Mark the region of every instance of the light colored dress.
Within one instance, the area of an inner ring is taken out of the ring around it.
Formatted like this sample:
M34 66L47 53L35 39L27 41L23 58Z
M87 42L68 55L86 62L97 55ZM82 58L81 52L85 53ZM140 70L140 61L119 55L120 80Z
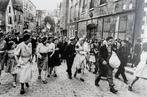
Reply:
M17 74L21 77L19 79L20 83L26 83L31 81L32 73L31 62L30 61L32 53L32 49L31 44L30 42L27 46L23 41L22 43L20 43L17 47L14 52L15 55L20 56L19 58L19 62L18 65L20 65L20 72Z
M135 73L134 71L134 76L141 78L143 78L147 79L147 63L146 65L147 59L147 51L145 52L143 51L140 57L140 61L137 67L136 68Z
M75 49L77 53L74 59L73 66L73 68L78 69L84 69L84 68L86 64L85 65L86 61L86 56L87 52L84 51L84 47L79 44L79 41L76 45L76 49Z

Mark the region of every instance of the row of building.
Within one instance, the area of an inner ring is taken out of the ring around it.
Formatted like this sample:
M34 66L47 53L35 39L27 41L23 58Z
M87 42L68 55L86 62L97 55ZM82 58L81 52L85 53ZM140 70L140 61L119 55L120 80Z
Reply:
M36 25L33 24L36 23L36 6L30 1L32 0L0 0L0 30L7 32L5 33L14 32L21 32L25 29L27 29L34 30L36 26Z
M67 35L69 37L76 36L81 37L84 35L88 35L86 36L93 39L97 38L98 39L104 39L109 36L114 36L116 40L117 38L124 39L128 39L132 42L134 43L137 38L143 36L141 37L146 38L146 34L147 14L147 0L62 0L59 7L59 16L60 20L59 27L63 35Z

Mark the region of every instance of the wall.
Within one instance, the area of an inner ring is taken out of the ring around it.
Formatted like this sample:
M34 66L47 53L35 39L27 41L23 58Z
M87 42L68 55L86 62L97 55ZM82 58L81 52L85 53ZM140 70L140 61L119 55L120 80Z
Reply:
M86 31L85 26L87 26L89 24L93 23L97 25L96 34L97 38L105 38L109 36L113 36L116 38L126 39L127 38L133 38L130 36L133 36L134 25L135 17L135 6L136 0L106 0L109 2L100 6L100 0L95 0L94 3L94 8L91 9L89 8L90 4L90 0L85 0L85 6L83 10L83 0L82 1L80 9L80 13L79 27L78 33L79 31L79 37L81 37L81 35L84 35ZM90 18L90 13L94 14L92 18ZM85 25L82 25L83 24Z
M15 9L14 10L14 29L18 32L23 32L23 25L24 27L23 18L24 20L23 16L23 12L19 11Z

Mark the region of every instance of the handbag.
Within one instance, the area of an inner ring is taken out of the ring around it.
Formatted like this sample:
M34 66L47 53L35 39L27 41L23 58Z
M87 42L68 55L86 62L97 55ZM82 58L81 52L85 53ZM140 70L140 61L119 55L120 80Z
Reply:
M111 56L109 60L109 65L113 68L115 69L119 67L121 63L117 55L113 50Z

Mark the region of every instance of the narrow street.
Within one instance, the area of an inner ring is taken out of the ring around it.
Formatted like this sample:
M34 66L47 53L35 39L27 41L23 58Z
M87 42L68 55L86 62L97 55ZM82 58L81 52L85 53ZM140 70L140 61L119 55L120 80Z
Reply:
M118 94L111 94L113 93L109 92L108 83L105 81L100 81L100 87L96 87L94 84L95 75L86 71L85 76L86 81L84 82L82 82L76 79L69 80L66 73L66 64L64 63L59 67L58 68L58 77L56 78L52 77L48 78L48 84L43 84L39 81L34 82L36 83L31 84L30 88L28 89L26 94L22 96L19 93L20 86L15 87L17 88L12 88L10 84L4 85L0 85L0 97L147 97L144 95L147 95L146 91L147 89L147 83L145 83L145 80L141 80L136 83L135 86L135 91L133 92L128 91L127 86L127 85L120 81L116 79L114 79L114 83L116 84L116 88L119 90ZM12 77L7 77L10 75L6 75L8 76L4 79L8 79L4 81L2 82L10 82ZM132 79L132 75L127 74L128 79L130 80Z

